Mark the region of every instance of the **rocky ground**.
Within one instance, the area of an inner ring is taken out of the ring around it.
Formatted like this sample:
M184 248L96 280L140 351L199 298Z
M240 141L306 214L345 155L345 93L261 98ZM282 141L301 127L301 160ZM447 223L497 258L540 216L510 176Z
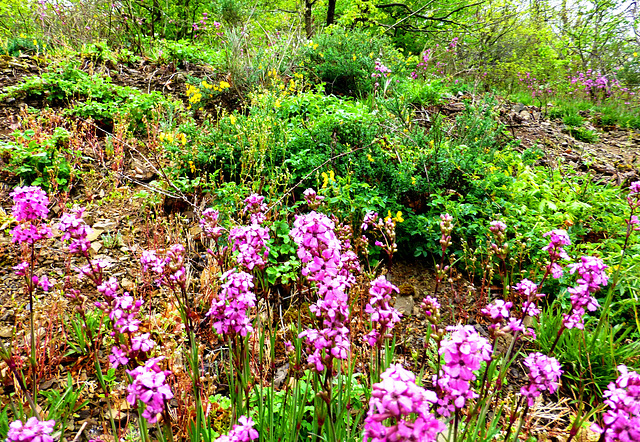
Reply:
M140 272L139 257L144 246L153 246L155 238L177 236L192 242L193 248L198 249L199 228L192 210L187 206L180 217L164 218L165 213L158 213L157 222L152 222L145 208L146 200L135 195L144 188L111 183L104 180L109 170L100 170L80 188L86 200L94 203L84 218L93 229L91 240L91 255L109 262L108 273L119 278L125 290L135 291L145 284ZM640 133L611 127L597 128L587 122L587 128L598 132L599 140L592 144L579 141L572 137L561 122L545 118L537 108L516 103L501 102L498 109L499 117L506 129L506 135L520 141L519 149L538 147L544 154L541 163L555 167L560 161L581 173L590 174L592 180L620 185L640 179ZM18 251L6 233L0 236L0 338L23 350L27 348L26 334L13 335L15 324L27 321L28 315L21 280L13 274L12 267L17 264ZM202 73L203 67L190 67L180 70L171 65L161 66L144 61L133 65L96 64L87 59L82 67L88 71L101 71L110 75L115 83L132 86L148 91L155 90L184 98L184 75ZM65 331L60 322L52 321L62 309L68 308L68 303L60 294L39 298L35 305L37 334L42 343L54 340L61 346L56 354L45 355L41 363L62 367L60 372L42 373L43 389L64 385L65 379L59 375L66 370L81 375L86 368L75 359L63 356L70 347L65 346ZM405 324L406 329L422 330L427 324L420 316L419 301L433 290L434 281L430 263L398 263L390 271L390 278L402 291L396 302L396 307L409 318ZM26 76L37 74L45 67L46 61L33 57L10 58L0 55L0 93ZM63 249L58 231L54 237L39 249L40 268L57 276L57 282L62 282L67 268L79 264L75 261L69 262ZM20 127L20 115L28 108L45 104L9 98L0 103L0 141L10 139L12 132ZM134 155L126 163L124 175L138 180L142 185L157 173L149 165ZM9 193L15 182L1 182L0 187L0 231L7 232L13 224L9 215L11 204ZM459 293L446 288L442 293L447 305L460 304L460 311L448 311L452 319L458 314L474 315L477 306L454 299L467 289L462 280ZM99 412L95 408L82 410L75 422L76 429L88 422L93 432L99 432ZM409 359L412 348L421 348L420 333L407 333L399 343L399 348ZM463 110L462 98L452 98L433 110L451 116ZM567 413L566 408L557 407L544 416L544 410L538 412L539 426L544 427L549 421ZM65 202L57 200L51 218L55 220L60 214ZM11 385L0 386L0 395L10 393ZM198 273L203 267L203 262L193 262L193 267ZM121 401L122 409L113 412L126 412L126 401ZM98 393L94 381L89 390ZM163 307L151 305L152 312ZM7 373L0 373L0 379L7 378Z

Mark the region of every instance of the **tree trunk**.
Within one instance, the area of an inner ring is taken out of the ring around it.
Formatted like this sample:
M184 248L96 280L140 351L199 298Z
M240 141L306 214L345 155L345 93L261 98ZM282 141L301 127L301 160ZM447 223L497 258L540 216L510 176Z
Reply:
M312 9L313 3L315 3L315 0L305 0L304 5L304 16L305 30L307 38L309 39L313 36Z
M327 16L327 20L326 22L327 26L334 24L335 18L335 13L336 1L338 0L329 0L328 3Z

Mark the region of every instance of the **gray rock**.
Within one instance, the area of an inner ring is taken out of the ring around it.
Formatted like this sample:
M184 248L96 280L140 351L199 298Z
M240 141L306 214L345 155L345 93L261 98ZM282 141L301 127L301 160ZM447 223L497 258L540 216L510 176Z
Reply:
M397 296L394 307L396 308L396 310L404 316L408 316L412 315L415 303L412 296Z

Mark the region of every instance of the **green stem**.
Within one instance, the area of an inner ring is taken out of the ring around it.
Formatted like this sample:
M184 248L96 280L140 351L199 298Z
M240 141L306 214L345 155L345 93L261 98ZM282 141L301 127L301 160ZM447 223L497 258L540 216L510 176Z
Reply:
M32 370L32 392L34 401L37 401L37 389L36 362L35 339L34 316L34 305L33 292L35 288L33 282L35 254L35 248L34 244L31 244L31 251L29 276L26 285L28 291L29 299L30 325L30 343L31 347L30 358L30 362Z

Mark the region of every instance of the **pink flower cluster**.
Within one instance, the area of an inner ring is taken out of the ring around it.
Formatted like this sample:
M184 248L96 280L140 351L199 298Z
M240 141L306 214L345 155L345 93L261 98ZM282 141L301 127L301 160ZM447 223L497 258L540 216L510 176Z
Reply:
M47 218L49 211L48 207L49 201L46 193L40 187L34 186L29 187L17 187L10 195L14 201L14 205L12 208L12 214L18 222L27 221L39 221Z
M121 365L126 365L130 359L136 358L142 353L146 353L155 347L156 343L150 337L150 333L145 333L138 335L134 335L139 329L141 322L138 318L140 309L144 302L143 300L136 300L126 292L120 295L117 293L119 289L119 285L116 278L113 277L97 286L97 290L103 295L106 301L96 303L96 306L104 311L110 319L113 325L114 331L111 335L115 336L116 332L124 336L126 342L118 346L113 346L109 359L111 365L114 369Z
M184 260L185 248L180 244L173 244L166 253L165 257L161 258L157 256L156 251L152 250L144 251L140 259L144 271L152 270L158 277L155 282L159 285L165 285L173 289L179 287L183 287L186 281L186 271L184 265Z
M374 245L383 249L389 257L389 260L397 250L395 227L395 221L389 216L383 219L377 212L367 212L364 217L361 228L364 232L371 228L370 233L376 237L380 237L384 242L378 240L374 240ZM362 237L364 243L368 244L370 242L364 234Z
M245 206L243 213L250 213L250 219L252 224L261 224L265 221L266 217L265 213L268 208L264 201L264 197L257 194L252 194L244 200Z
M488 304L485 308L481 310L481 313L489 318L493 324L489 327L495 328L496 324L508 318L509 316L509 312L513 305L511 302L505 302L504 300L498 299L492 303Z
M202 212L202 217L200 221L200 224L205 235L208 238L216 240L221 237L225 229L218 225L219 221L219 211L209 208Z
M509 246L506 242L506 224L500 221L491 221L489 230L495 238L497 243L491 243L491 249L495 252L497 257L502 260L506 259L509 250Z
M74 254L85 254L91 245L87 238L87 237L93 230L87 225L82 217L85 209L83 208L79 208L70 213L66 213L62 215L59 223L58 228L63 234L61 238L62 241L69 241L69 253Z
M627 199L629 206L631 210L630 216L628 220L626 220L628 227L628 234L630 234L632 230L640 230L640 221L637 215L633 215L636 209L640 208L640 181L636 181L631 184L629 193Z
M521 388L520 392L527 400L529 406L534 406L536 398L540 396L543 391L547 391L551 394L557 390L562 372L560 364L555 358L544 355L541 353L537 352L530 354L524 361L524 365L529 369L529 383Z
M365 307L365 312L371 316L372 330L366 336L367 342L373 347L380 344L386 338L392 337L390 332L400 320L401 316L397 310L389 304L392 292L399 292L398 288L386 280L385 276L380 276L372 281L369 293L369 302Z
M413 71L410 75L414 80L419 78L419 74L421 73L425 74L428 68L429 62L434 52L434 49L430 48L422 52L422 61L419 62L416 67L419 72Z
M347 290L355 283L355 278L351 273L359 268L355 255L351 250L341 253L342 245L335 233L335 223L325 215L315 212L304 215L297 216L290 234L298 246L297 254L304 266L302 273L311 281L316 282L319 300L309 308L322 322L322 329L310 329L301 333L299 337L306 339L306 343L314 350L307 362L319 372L330 366L333 358L346 359L350 348L348 324L349 312Z
M259 433L252 427L256 424L250 417L242 416L238 419L239 425L234 425L233 429L226 435L222 435L215 440L215 442L249 442L259 438Z
M462 409L468 399L479 397L471 388L471 382L476 379L474 371L479 370L483 361L488 362L491 358L492 349L487 339L479 335L471 325L446 327L451 333L450 338L442 340L438 353L443 356L444 362L438 375L434 377L435 384L441 393L438 400L438 413L444 416L448 416L456 409Z
M563 247L571 244L570 238L565 230L557 229L543 234L543 238L550 236L550 243L546 246L542 248L543 251L547 251L550 256L550 262L548 269L556 280L563 276L563 269L557 262L561 259L570 259Z
M575 328L584 329L583 317L585 313L585 308L590 311L595 311L599 306L598 302L591 294L599 290L602 286L606 286L608 282L608 276L605 271L607 267L600 259L593 257L583 256L580 263L572 264L569 266L571 275L577 271L579 276L576 287L567 289L571 296L571 303L572 307L570 313L563 315L563 326L568 329Z
M164 411L165 402L173 398L173 395L170 388L166 383L166 378L172 372L161 370L156 363L164 358L161 357L150 359L143 366L138 367L133 370L127 370L127 372L132 378L132 383L127 387L128 393L127 400L133 407L138 399L147 406L142 415L150 423L156 423L158 419L158 415Z
M640 207L640 181L635 181L630 186L629 193L627 199L629 206L633 209Z
M12 422L9 426L6 442L54 442L54 438L50 435L53 431L55 423L55 420L40 421L35 417L31 417L24 423L19 420Z
M618 368L620 374L616 381L609 384L608 388L604 393L605 403L609 408L603 416L603 428L594 423L591 428L595 433L604 434L605 442L635 442L640 441L640 374L632 371L630 372L626 366L620 365Z
M262 269L265 267L270 250L270 248L266 245L269 239L269 230L256 223L247 226L235 227L229 232L229 238L233 243L232 251L237 251L236 262L251 272L255 267Z
M375 69L374 67L375 72L371 74L371 77L374 78L389 77L391 74L391 70L386 66L379 60L376 60L375 63Z
M247 316L247 311L255 306L256 297L250 290L254 287L252 275L244 272L238 272L233 269L226 272L221 276L221 280L225 281L222 286L217 298L213 300L207 316L211 316L214 320L214 327L217 333L221 335L230 333L239 334L244 337L253 331L250 320Z
M417 441L426 442L437 441L437 434L445 430L445 425L436 419L430 411L430 405L437 400L435 393L424 389L416 385L414 374L404 369L398 364L389 367L381 376L381 382L374 384L372 388L368 414L365 421L363 442L384 442ZM392 425L389 426L384 425L385 420ZM410 420L410 416L415 416L414 421Z
M49 202L47 195L41 188L34 186L28 187L16 188L10 195L13 199L12 214L19 224L12 231L12 242L20 244L32 244L45 238L50 238L52 235L52 231L44 222L48 216L49 210L47 206Z
M306 202L310 209L315 210L319 207L321 203L325 198L324 196L319 196L313 188L309 188L304 191L303 195Z
M526 335L535 337L534 329L527 329L523 324L523 319L519 319L510 315L510 311L513 306L513 302L507 302L498 298L481 310L481 313L489 318L492 323L489 327L492 333L492 336L525 331ZM524 316L537 316L540 312L536 304L537 298L544 296L544 294L537 294L538 286L526 278L513 287L514 291L521 296L525 298L522 308ZM504 320L507 323L503 326Z
M570 94L582 92L589 94L592 98L596 98L598 94L603 98L607 98L617 93L622 94L629 91L628 89L621 86L620 82L614 78L610 80L604 75L590 69L585 72L578 72L576 75L569 78L569 82L573 85L575 85L575 89Z

